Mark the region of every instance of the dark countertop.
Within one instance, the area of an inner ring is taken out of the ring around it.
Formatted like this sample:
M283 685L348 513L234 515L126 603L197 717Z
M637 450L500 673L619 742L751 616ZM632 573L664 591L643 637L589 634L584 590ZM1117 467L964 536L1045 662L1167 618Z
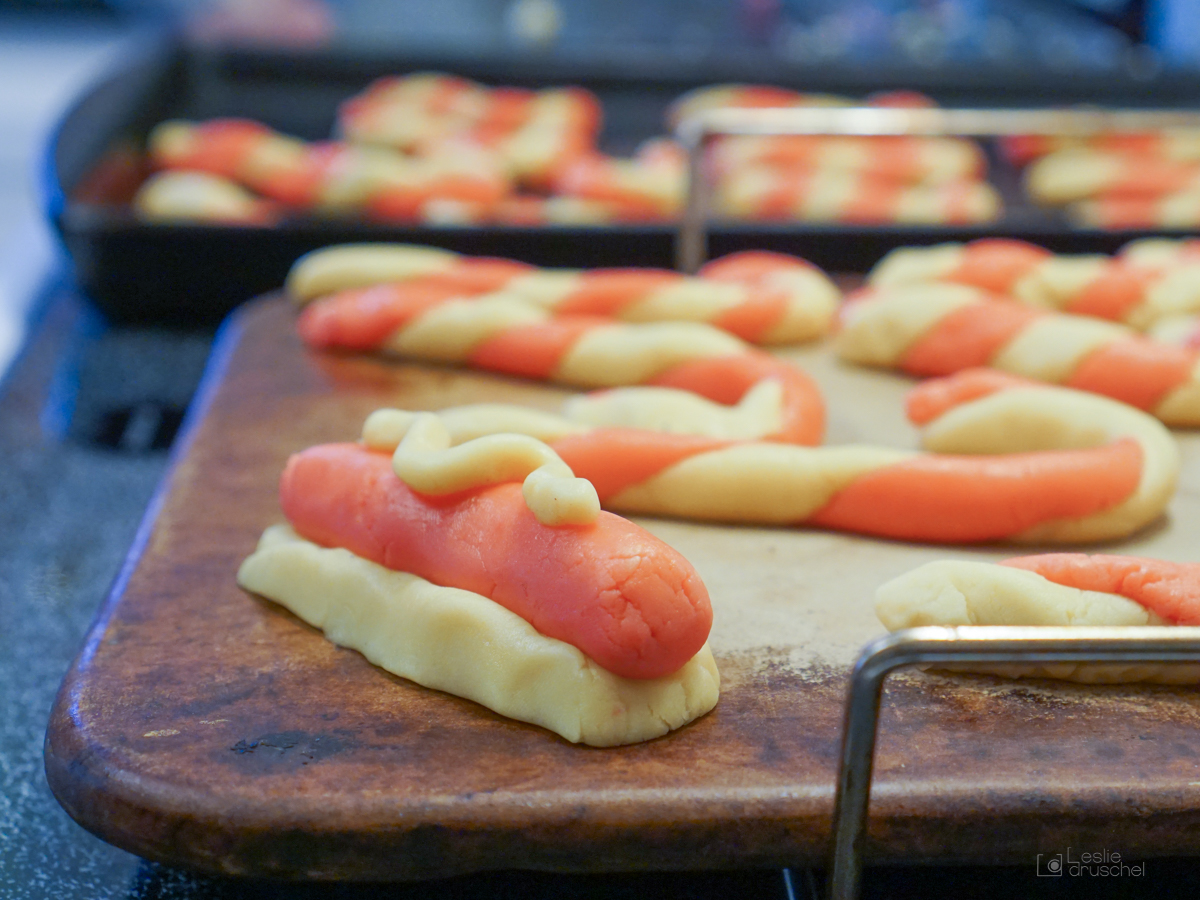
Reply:
M588 876L503 872L411 885L281 884L210 878L142 860L99 841L74 824L51 796L41 767L44 730L54 694L133 539L138 523L168 463L167 446L204 368L213 334L107 328L67 284L50 290L23 352L0 387L0 898L209 898L458 897L713 898L771 900L790 896L780 870L715 873L673 873ZM1200 885L1200 869L1195 860L1150 860L1144 879L1041 879L1032 859L1027 866L869 869L864 896L894 900L952 894L979 898L1102 897L1142 896L1152 887L1168 896L1194 895ZM818 878L799 868L792 874L796 898L811 898Z

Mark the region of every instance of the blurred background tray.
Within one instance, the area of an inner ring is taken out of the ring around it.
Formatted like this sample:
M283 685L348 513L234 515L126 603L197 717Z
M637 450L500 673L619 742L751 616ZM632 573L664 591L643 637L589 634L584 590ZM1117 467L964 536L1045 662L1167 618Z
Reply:
M1045 72L1011 71L1004 76L976 67L861 69L845 66L781 66L749 60L700 63L665 55L593 58L540 53L455 56L451 54L397 56L379 52L215 50L164 42L91 89L64 118L47 151L43 181L46 208L73 257L81 286L112 320L212 325L245 297L279 286L290 264L302 253L337 241L394 240L434 244L468 253L505 256L545 265L671 265L675 228L670 225L624 225L600 227L399 227L346 219L293 218L271 228L146 224L135 219L127 203L148 171L142 150L148 130L163 119L245 116L305 139L328 138L337 104L378 76L428 70L446 71L483 82L532 87L578 84L595 91L605 107L601 149L627 154L644 138L665 133L664 112L671 101L693 87L731 81L771 83L800 90L862 96L876 90L916 89L949 106L1021 106L1084 102L1121 106L1200 106L1200 83L1188 73L1165 73L1147 79L1118 74L1064 74L1048 79ZM1033 240L1060 252L1111 251L1141 232L1074 230L1057 214L1033 207L1019 194L1017 173L990 152L991 179L1006 201L1006 216L997 223L970 227L858 226L817 224L718 223L711 232L712 255L753 247L793 251L833 271L865 270L893 247L1002 234Z

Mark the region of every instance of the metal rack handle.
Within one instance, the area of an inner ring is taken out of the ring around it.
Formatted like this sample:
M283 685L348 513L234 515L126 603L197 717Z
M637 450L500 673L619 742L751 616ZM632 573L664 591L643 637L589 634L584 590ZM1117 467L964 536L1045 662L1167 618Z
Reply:
M760 109L713 109L683 120L675 130L675 137L686 150L688 159L685 204L676 240L676 268L685 273L695 273L707 257L709 189L703 166L705 148L715 137L801 135L826 136L926 136L1001 137L1025 135L1081 137L1103 132L1140 132L1174 128L1200 128L1200 110L1130 110L978 109L846 107L800 107Z
M831 856L828 897L832 900L856 900L861 877L872 771L883 683L888 674L901 667L919 664L1074 663L1119 663L1200 664L1200 627L968 627L925 627L899 631L868 644L861 653L852 672L844 720L842 750L834 808L834 843Z

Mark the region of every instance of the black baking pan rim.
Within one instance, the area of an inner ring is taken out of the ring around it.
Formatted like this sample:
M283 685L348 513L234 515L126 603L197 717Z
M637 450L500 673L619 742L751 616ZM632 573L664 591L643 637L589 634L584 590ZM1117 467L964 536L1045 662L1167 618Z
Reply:
M489 83L552 85L577 81L669 84L681 92L693 86L724 83L769 83L804 91L865 95L875 91L900 89L923 91L945 105L970 105L986 94L987 105L1020 106L1077 103L1125 103L1140 106L1200 105L1200 71L1131 65L1108 68L1035 68L986 62L954 62L936 67L892 64L805 62L760 52L718 55L678 54L654 45L610 45L595 53L576 46L553 49L493 46L477 49L406 47L354 47L342 44L301 50L242 46L210 46L192 43L179 46L200 67L228 69L243 74L289 74L363 81L390 72L443 71Z

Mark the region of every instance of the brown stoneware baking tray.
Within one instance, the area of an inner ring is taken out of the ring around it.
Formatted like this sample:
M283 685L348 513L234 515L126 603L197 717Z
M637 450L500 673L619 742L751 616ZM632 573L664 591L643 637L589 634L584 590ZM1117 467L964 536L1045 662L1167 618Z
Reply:
M171 468L130 556L58 697L46 737L46 768L53 793L79 823L104 839L144 857L212 872L297 878L416 879L504 867L579 872L722 868L815 862L828 851L844 686L857 649L883 631L871 611L876 585L925 561L948 557L996 560L1013 552L997 546L945 549L801 529L725 527L655 519L638 520L693 561L710 590L716 616L711 642L724 682L716 711L676 733L641 745L612 749L583 748L473 704L390 676L276 606L237 588L233 575L265 527L281 520L275 491L286 456L314 443L355 438L366 414L383 405L430 409L469 402L513 401L551 409L566 395L562 389L458 369L309 353L296 340L293 310L275 296L242 308L227 324ZM1200 853L1200 691L1186 687L1074 685L913 671L893 678L885 695L867 849L869 860L1032 862L1038 853L1106 850L1126 858ZM912 445L915 436L902 415L903 377L842 367L821 347L783 351L814 374L830 402L830 443L860 441ZM1200 433L1180 434L1185 460L1182 488L1162 522L1106 550L1185 560L1200 557Z

